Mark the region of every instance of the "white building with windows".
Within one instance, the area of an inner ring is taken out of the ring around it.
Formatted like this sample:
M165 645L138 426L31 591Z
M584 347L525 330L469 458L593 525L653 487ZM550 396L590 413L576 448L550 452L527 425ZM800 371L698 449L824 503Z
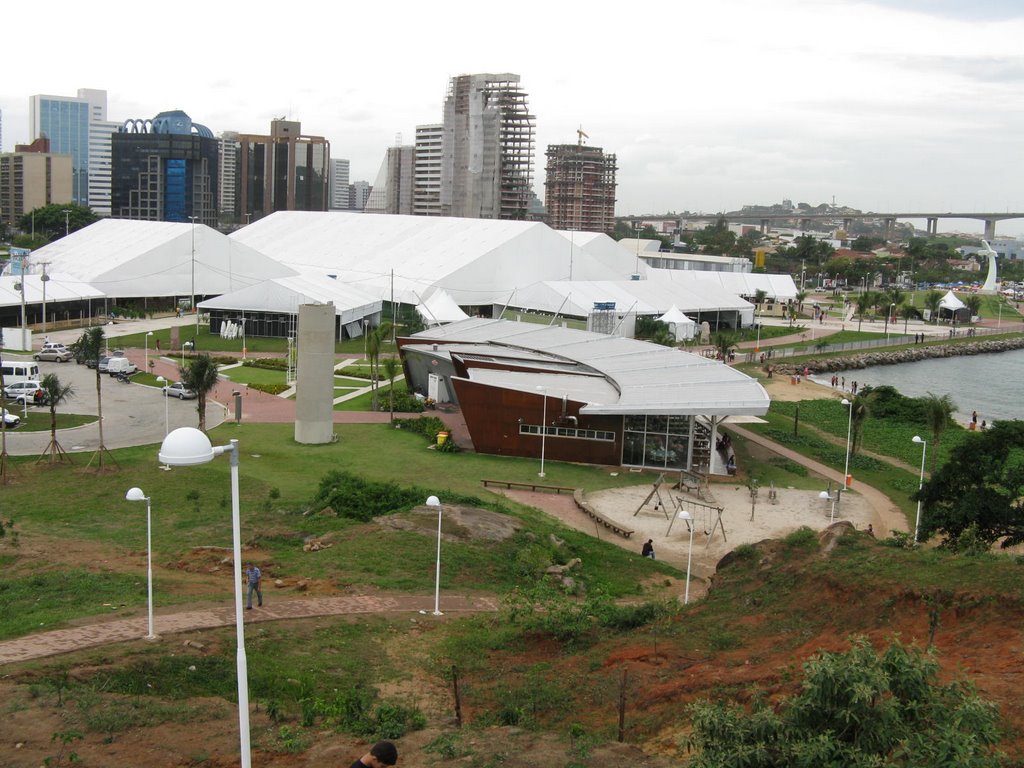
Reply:
M329 210L349 210L350 206L349 184L350 170L350 163L349 159L332 158L330 162L329 179Z

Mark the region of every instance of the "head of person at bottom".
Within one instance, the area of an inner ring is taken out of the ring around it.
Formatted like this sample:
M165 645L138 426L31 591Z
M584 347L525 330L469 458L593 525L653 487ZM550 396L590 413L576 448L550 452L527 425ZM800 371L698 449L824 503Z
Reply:
M359 760L353 767L363 765L369 768L385 768L396 765L398 760L398 752L396 746L390 741L379 741L371 747L370 751Z

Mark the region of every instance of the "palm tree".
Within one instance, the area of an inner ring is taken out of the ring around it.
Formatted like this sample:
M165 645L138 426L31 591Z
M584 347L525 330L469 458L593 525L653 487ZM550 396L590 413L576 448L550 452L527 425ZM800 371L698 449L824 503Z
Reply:
M899 315L904 319L905 323L904 333L907 333L909 319L918 315L918 313L915 307L909 303L904 303L898 308Z
M185 387L195 392L197 396L198 426L200 431L206 432L206 406L208 394L216 386L218 379L218 367L208 353L202 353L192 358L184 365L178 367L180 380Z
M101 325L86 329L76 343L81 351L85 360L94 362L97 402L99 445L88 466L92 465L93 459L97 460L97 471L103 471L105 454L114 462L104 443L102 405L102 375L99 369L99 362L105 347L105 334Z
M906 297L905 291L898 287L894 286L888 290L888 297L889 303L899 306L903 303Z
M939 307L943 297L943 294L939 291L935 290L931 290L924 296L924 304L930 311L932 322L937 324L938 319Z
M928 428L931 432L932 444L931 470L934 474L938 450L943 433L952 421L952 414L955 409L955 403L949 394L938 395L928 392L925 397L925 409Z
M732 349L738 343L738 337L736 333L726 330L716 332L713 338L713 343L723 362L727 364L729 359L729 355Z
M970 310L972 319L975 317L979 316L982 303L982 297L976 294L971 294L965 298L964 303Z
M50 410L50 426L51 438L50 442L41 455L40 460L45 456L49 455L49 464L70 459L60 445L57 439L57 422L56 411L58 406L63 404L75 394L73 386L69 384L63 384L56 374L48 373L41 378L40 387L43 391Z
M369 333L367 337L367 355L370 365L372 400L372 409L376 410L378 397L377 392L377 383L379 376L378 366L381 349L384 343L390 336L392 327L390 322L384 322Z
M862 444L863 432L864 425L869 415L869 408L867 396L856 395L853 399L851 406L851 438L850 449L851 455L856 455Z
M866 292L859 295L857 299L856 307L858 318L858 333L861 329L861 326L864 314L872 307L872 297L870 293Z
M804 302L807 298L809 294L806 290L799 290L795 295L795 300L796 298L798 308L798 312L802 312L802 307Z
M390 421L394 423L394 402L395 396L394 383L400 366L397 360L393 357L388 357L383 360L382 365L384 372L390 383L389 393L390 415Z

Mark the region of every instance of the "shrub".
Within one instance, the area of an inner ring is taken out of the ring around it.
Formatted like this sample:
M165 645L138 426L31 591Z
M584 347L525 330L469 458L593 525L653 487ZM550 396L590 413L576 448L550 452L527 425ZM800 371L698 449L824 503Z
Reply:
M397 412L414 413L421 413L424 409L424 403L407 391L392 389L383 394L380 404L379 410L384 411L388 411L392 410L391 405L392 399L394 402L394 406L393 410Z
M802 526L789 534L783 539L784 544L791 549L809 550L818 548L818 543L817 534L810 528L806 526Z
M251 358L243 361L243 366L246 367L271 370L287 370L288 363L286 358Z
M289 389L289 385L277 383L252 383L247 386L252 389L273 395L277 395Z

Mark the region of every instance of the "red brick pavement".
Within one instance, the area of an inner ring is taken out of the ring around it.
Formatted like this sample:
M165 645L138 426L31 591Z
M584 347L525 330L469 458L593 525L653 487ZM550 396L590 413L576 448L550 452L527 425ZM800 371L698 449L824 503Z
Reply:
M246 624L329 615L425 613L433 620L433 596L393 595L370 595L274 600L271 594L263 606L245 612ZM75 651L100 645L144 639L148 629L148 618L144 617L100 622L92 625L58 630L36 634L0 643L0 665L21 662ZM159 637L184 632L233 625L235 621L233 604L217 607L166 614L157 614L154 618L154 630ZM466 596L441 594L440 607L444 615L497 611L498 601L494 596Z

